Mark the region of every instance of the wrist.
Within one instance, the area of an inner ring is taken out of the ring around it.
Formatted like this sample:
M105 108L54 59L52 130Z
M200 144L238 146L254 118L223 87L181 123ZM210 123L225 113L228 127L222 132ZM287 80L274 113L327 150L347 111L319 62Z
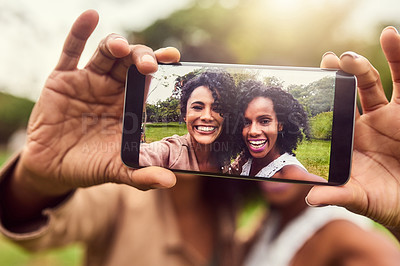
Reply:
M56 198L63 195L68 194L74 188L68 187L60 182L58 178L54 177L48 177L42 176L31 171L26 167L22 161L18 162L10 176L11 184L12 188L18 188L18 190L26 192L26 197L52 198Z
M22 165L21 161L18 161L11 166L10 166L6 173L2 176L3 180L0 187L1 189L0 195L1 209L1 213L4 223L9 224L21 223L41 217L43 209L54 206L63 200L73 190L64 187L52 185L48 183L46 185L45 179L35 176L31 173Z

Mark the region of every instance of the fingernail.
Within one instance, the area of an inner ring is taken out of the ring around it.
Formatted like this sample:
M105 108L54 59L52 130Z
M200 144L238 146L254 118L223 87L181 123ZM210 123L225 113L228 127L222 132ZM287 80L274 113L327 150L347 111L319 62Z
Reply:
M399 34L398 30L393 26L387 26L384 30L390 29L396 32L396 34Z
M148 54L146 54L142 56L140 62L143 63L150 63L155 64L157 63L154 58L154 57Z
M158 53L163 51L167 49L167 47L163 47L165 48L160 48L154 51L154 53Z
M360 58L360 54L359 56L357 53L350 51L348 51L344 53L340 56L340 60L341 59L346 56L349 56L353 58L354 59Z
M327 51L329 52L325 52L322 56L322 58L323 58L328 55L334 55L336 54L331 51Z
M312 204L309 202L307 197L305 197L305 201L308 206L311 207L324 207L329 205L326 204Z
M122 41L127 44L129 44L127 40L125 38L121 37L117 37L113 40L116 41Z

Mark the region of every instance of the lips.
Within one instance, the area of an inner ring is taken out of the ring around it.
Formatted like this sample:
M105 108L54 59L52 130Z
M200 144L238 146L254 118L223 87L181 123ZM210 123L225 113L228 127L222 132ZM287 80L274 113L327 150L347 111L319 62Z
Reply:
M268 139L248 139L249 149L254 152L260 152L265 149L264 148L268 141L266 140Z
M216 131L217 129L217 127L213 126L204 126L198 125L200 126L194 126L194 127L199 133L206 134L210 134Z

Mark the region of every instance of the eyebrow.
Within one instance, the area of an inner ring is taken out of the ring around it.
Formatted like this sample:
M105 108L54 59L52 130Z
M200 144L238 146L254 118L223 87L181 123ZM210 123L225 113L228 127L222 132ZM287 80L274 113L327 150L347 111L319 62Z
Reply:
M273 116L268 114L263 114L265 115L261 115L257 117L257 119L268 118L273 118Z
M272 119L273 119L273 116L268 114L264 114L264 115L257 116L256 119L258 119L256 120L265 118ZM249 120L251 119L248 119L245 115L244 117L245 119Z
M197 104L202 105L206 105L201 101L194 101L196 102L192 102L191 105Z

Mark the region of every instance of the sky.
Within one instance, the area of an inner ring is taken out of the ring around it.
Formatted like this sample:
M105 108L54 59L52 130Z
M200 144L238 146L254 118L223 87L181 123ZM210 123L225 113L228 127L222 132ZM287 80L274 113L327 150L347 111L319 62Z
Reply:
M81 68L90 57L100 40L110 33L114 32L124 34L124 29L138 30L143 29L158 19L167 17L175 10L186 7L191 4L191 0L67 0L56 1L52 0L0 0L0 30L2 37L0 43L0 91L37 100L45 80L57 62L65 38L74 20L79 14L88 9L96 9L100 15L99 25L87 43L85 51L81 59ZM368 29L376 22L380 20L389 21L400 21L400 3L396 0L362 0L347 24L352 29L367 34ZM301 0L276 0L277 8L286 9L301 4ZM218 1L222 5L228 8L235 5L238 0L204 0L205 5ZM307 0L319 5L328 0Z
M191 72L205 68L207 69L212 67L223 68L229 73L251 73L257 75L254 77L258 80L263 81L268 77L272 77L276 78L281 82L283 82L283 89L287 89L288 86L293 85L307 85L326 77L335 77L335 71L321 71L317 68L278 67L263 67L257 68L251 67L249 70L246 65L240 65L240 68L234 68L229 65L203 65L203 66L191 63L190 65L178 66L174 65L174 66L167 65L159 67L159 71L152 75L147 102L154 104L159 100L163 101L172 95L176 78L179 76L183 76Z

